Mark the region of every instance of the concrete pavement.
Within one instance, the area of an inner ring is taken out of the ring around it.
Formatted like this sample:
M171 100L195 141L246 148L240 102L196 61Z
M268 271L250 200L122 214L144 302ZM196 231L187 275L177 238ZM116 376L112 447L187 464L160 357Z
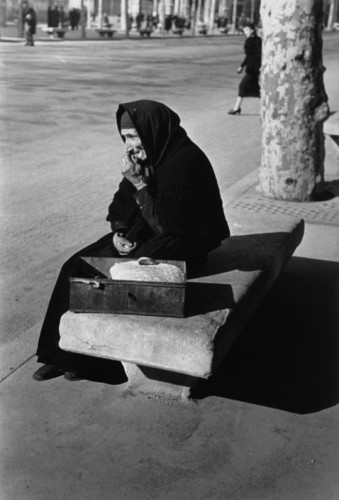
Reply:
M38 324L30 334L19 336L13 348L21 352L20 359L0 385L1 405L1 500L70 500L114 499L141 500L147 499L172 500L337 500L339 496L339 438L338 375L339 222L331 219L338 209L338 158L328 149L326 177L335 196L326 202L311 204L281 204L273 200L262 199L256 190L257 170L253 171L222 191L226 214L230 214L232 224L237 224L236 211L261 213L271 210L272 218L284 211L286 217L306 215L306 232L301 245L218 371L195 402L189 404L153 397L148 398L127 392L122 367L116 363L114 371L104 363L94 379L70 383L61 377L45 383L34 382L31 378L37 364L31 354L38 332ZM251 144L246 145L233 134L234 147L251 153ZM231 120L246 120L245 116Z
M335 500L339 497L338 354L338 322L339 274L338 270L339 224L307 223L304 240L261 307L198 400L190 404L132 394L126 390L124 373L119 364L115 365L115 373L102 370L95 379L69 383L61 377L45 383L33 382L31 376L36 367L35 359L29 359L1 383L2 416L1 495L2 500L77 499L90 500L94 498L139 500L160 499L304 500ZM250 193L260 204L260 197L252 185L229 204L229 209Z

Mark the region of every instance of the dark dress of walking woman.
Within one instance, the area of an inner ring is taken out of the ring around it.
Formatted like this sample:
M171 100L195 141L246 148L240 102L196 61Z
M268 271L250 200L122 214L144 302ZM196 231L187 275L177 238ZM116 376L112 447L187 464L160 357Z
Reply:
M238 97L234 106L228 113L232 115L241 114L241 105L244 97L260 97L260 90L259 79L261 63L261 57L262 43L261 38L257 35L255 27L253 24L249 24L243 28L246 39L244 46L245 58L237 70L237 73L241 73L245 67L246 72L239 85Z

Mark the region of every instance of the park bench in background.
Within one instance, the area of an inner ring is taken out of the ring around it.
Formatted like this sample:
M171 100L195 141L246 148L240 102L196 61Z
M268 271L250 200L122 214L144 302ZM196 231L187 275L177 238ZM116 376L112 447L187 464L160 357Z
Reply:
M127 375L129 388L140 393L165 395L169 397L189 397L192 387L202 379L208 379L215 371L290 258L303 237L304 221L293 221L274 217L264 220L256 214L241 215L228 210L227 215L233 235L211 254L208 262L202 272L188 280L186 294L186 314L184 318L133 315L66 312L61 319L60 330L60 347L65 350L94 356L122 361Z
M116 32L117 31L111 28L99 28L95 31L97 31L101 37L103 37L108 36L106 37L112 38Z
M153 31L151 27L147 27L143 28L139 28L139 33L141 36L145 36L150 37L150 35L151 35Z
M173 28L172 31L173 34L178 34L176 35L182 36L184 31L184 28Z
M58 27L59 28L45 26L47 27L44 27L40 28L52 38L56 37L61 38L61 39L65 37L65 34L68 30L68 28L64 28Z
M200 34L207 35L207 31L208 31L207 27L204 23L202 26L201 24L198 28L198 33Z

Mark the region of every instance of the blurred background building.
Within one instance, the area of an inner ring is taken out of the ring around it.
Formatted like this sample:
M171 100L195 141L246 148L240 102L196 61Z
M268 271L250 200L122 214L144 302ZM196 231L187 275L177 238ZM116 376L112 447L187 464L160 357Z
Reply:
M234 8L236 9L237 18L244 16L255 22L259 19L260 0L148 0L128 0L128 12L133 18L139 14L143 14L144 16L155 15L161 16L162 11L165 16L173 15L182 17L189 21L194 13L198 13L200 20L208 22L211 16L211 9L213 9L216 18L221 17L227 18L227 22L232 23ZM73 9L81 9L81 0L30 0L30 3L36 11L39 23L47 23L47 16L48 8L61 8L66 14ZM84 5L85 9L90 11L93 21L97 18L100 10L105 13L110 17L120 17L122 10L122 4L125 0L84 0ZM1 0L2 22L4 23L17 20L19 9L19 0Z
M215 28L241 34L243 25L249 21L260 25L260 0L29 0L36 11L39 24L48 24L50 11L59 12L59 24L66 27L71 26L72 15L79 18L81 10L86 18L86 25L88 29L92 24L101 27L104 19L107 24L112 25L117 29L125 29L125 9L127 8L131 28L139 28L142 22L151 22L153 28L159 27L165 31L174 27L186 29L191 29L197 25L207 33L212 33ZM339 0L318 0L323 1L324 9L324 27L328 29L339 29ZM1 0L1 25L5 26L9 22L17 22L21 0Z

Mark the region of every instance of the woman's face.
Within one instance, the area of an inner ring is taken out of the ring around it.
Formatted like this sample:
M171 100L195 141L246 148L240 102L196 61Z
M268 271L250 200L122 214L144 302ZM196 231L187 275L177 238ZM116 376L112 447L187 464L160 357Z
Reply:
M126 152L134 162L143 162L147 160L147 155L137 131L133 127L133 129L121 129L121 135L125 142L125 150Z
M249 27L245 27L243 30L246 37L247 38L253 34L251 33L255 32Z

